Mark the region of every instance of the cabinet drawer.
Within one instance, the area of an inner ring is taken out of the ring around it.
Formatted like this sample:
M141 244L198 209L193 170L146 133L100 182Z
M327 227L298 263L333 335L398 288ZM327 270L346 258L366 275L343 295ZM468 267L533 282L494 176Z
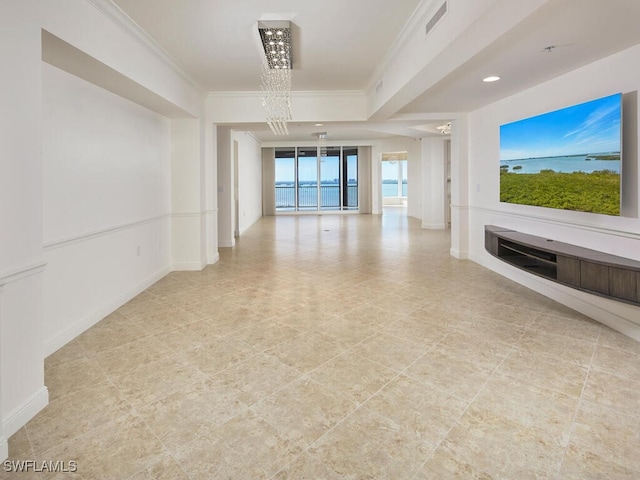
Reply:
M580 261L576 258L557 255L557 280L560 282L573 287L580 287Z
M580 288L605 295L609 295L609 266L598 264L583 260L580 263Z
M637 301L638 297L637 278L637 272L614 267L609 267L609 281L610 295L617 298L632 301Z

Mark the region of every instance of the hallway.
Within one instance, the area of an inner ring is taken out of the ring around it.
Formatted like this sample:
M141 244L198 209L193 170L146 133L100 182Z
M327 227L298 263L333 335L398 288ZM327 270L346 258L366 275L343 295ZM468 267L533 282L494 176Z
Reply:
M534 479L639 478L640 470L640 344L473 263L449 257L449 231L422 230L418 220L385 210L385 215L264 216L243 235L233 249L220 249L220 261L200 272L173 272L51 356L45 361L45 379L51 404L9 440L9 460L77 461L78 471L54 478L109 479L345 479ZM5 472L0 478L19 477Z

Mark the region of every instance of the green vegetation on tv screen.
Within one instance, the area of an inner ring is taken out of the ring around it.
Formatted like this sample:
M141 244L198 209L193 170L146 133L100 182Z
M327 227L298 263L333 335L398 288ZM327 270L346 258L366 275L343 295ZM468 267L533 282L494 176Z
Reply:
M613 215L620 215L621 165L621 136L622 94L615 94L610 96L500 126L500 201L502 202Z

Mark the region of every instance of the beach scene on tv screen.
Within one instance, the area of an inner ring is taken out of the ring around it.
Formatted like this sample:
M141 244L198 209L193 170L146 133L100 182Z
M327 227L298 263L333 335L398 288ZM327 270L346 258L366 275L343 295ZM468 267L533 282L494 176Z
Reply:
M620 215L621 137L621 93L500 126L500 201L503 202L612 215Z

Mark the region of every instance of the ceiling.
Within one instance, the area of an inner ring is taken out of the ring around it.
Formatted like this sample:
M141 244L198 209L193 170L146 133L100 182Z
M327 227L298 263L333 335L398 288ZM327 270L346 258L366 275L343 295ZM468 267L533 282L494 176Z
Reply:
M421 2L417 0L394 0L392 9L388 0L325 0L321 2L293 0L184 0L112 0L152 37L205 91L259 91L260 53L255 30L257 20L288 19L294 24L293 89L301 91L324 90L365 90L374 80L376 69ZM471 111L636 44L640 43L640 0L548 0L539 8L479 52L474 52L474 38L470 29L442 50L428 66L430 70L442 72L435 82L431 82L394 113L395 121L358 122L331 124L315 127L313 123L291 123L289 140L308 139L313 131L328 131L329 139L356 138L364 140L396 135L419 136L437 135L435 126L452 117L450 113ZM495 0L488 14L476 20L487 25L501 25L500 6L505 1ZM284 140L273 136L264 124L243 125L262 141ZM469 52L465 61L452 68L445 68L448 53L454 51L462 59ZM503 79L493 84L482 83L481 79L490 74L500 75ZM464 8L464 2L456 2L456 8Z
M117 5L160 44L206 91L254 91L260 89L260 50L257 41L256 23L260 20L290 20L293 25L293 80L296 90L364 90L379 61L421 0L394 0L392 9L388 0L325 0L321 1L295 0L152 0L114 0Z

